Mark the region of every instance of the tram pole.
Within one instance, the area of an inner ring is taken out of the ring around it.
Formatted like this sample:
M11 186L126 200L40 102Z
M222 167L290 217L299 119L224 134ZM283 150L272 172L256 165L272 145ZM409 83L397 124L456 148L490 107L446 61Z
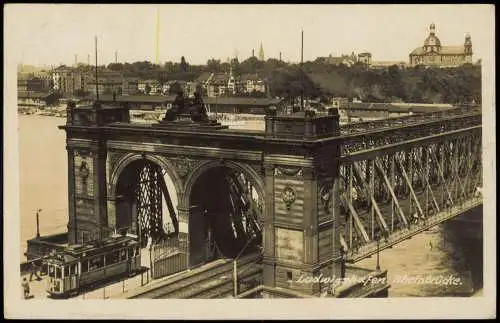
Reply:
M379 257L380 249L379 250L380 243L379 245L380 241L380 235L377 231L376 237L377 247L377 255L376 270L379 271L380 269Z
M246 242L246 243L239 253L235 258L233 262L233 284L234 296L235 298L238 294L238 284L237 265L237 261L240 257L244 251L248 246L250 243L256 236L254 236Z
M39 214L42 210L43 209L38 209L36 212L36 225L37 229L36 238L39 238L40 237L39 220Z

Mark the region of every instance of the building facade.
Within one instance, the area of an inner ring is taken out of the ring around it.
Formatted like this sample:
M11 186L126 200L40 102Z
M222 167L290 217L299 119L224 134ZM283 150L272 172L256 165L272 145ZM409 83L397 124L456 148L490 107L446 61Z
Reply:
M372 61L372 54L368 52L366 52L358 54L358 62L362 64L369 65L371 65Z
M443 46L440 41L435 32L435 25L433 22L430 26L430 31L429 35L425 40L423 46L418 47L411 52L409 56L409 62L410 66L422 65L426 66L445 67L453 67L468 63L472 63L472 54L473 56L471 36L467 34L465 37L464 44L457 46Z
M268 88L267 81L256 74L246 74L239 76L234 75L231 68L230 73L212 73L210 74L204 73L197 79L197 83L201 85L204 93L209 97L222 96L237 96L256 93L260 93L263 95L267 92Z
M76 69L62 65L52 70L51 74L52 78L53 90L63 93L73 93L77 90L80 90L84 88L85 78L83 73Z

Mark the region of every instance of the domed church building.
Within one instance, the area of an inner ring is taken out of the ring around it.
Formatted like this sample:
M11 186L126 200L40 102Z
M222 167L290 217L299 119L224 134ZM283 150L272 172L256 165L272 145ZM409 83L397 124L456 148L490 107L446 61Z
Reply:
M467 34L463 45L457 46L442 46L440 40L435 33L435 25L433 22L430 26L430 35L424 40L424 45L413 50L410 54L410 66L422 65L426 66L447 67L452 67L461 65L467 63L472 63L472 43L470 35Z

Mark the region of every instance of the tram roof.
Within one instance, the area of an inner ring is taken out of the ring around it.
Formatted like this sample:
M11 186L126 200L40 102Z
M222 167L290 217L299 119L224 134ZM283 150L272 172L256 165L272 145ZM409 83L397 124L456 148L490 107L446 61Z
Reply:
M97 254L120 247L127 247L132 246L138 244L135 238L128 236L117 235L119 236L115 236L109 237L99 241L95 241L84 245L77 244L66 247L63 251L57 253L53 256L49 257L54 261L58 261L66 263L71 262L76 260L82 256L87 256Z

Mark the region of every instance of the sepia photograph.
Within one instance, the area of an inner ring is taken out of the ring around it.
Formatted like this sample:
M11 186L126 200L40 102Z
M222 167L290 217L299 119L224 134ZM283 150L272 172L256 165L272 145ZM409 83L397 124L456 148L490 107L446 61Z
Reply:
M496 187L494 6L484 5L127 4L8 4L4 6L4 316L10 318L226 319L341 318L496 318Z

